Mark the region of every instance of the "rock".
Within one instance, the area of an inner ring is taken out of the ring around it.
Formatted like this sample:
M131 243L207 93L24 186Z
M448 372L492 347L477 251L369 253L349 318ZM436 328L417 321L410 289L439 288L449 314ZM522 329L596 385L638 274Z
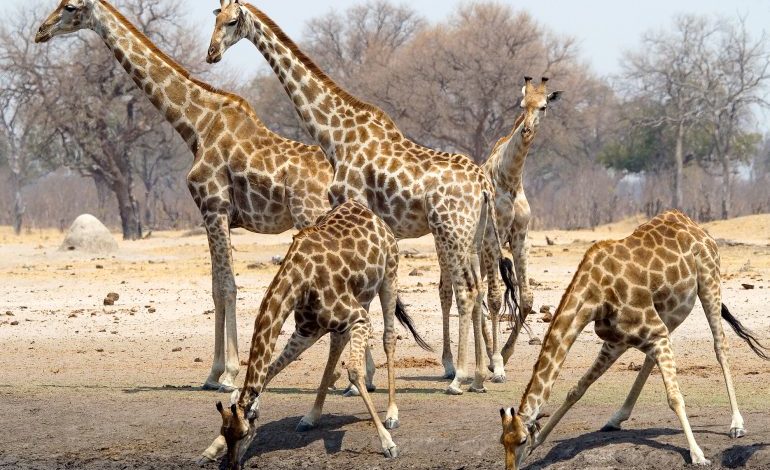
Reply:
M100 348L96 349L96 352L100 352L98 353L104 352L104 349L103 348Z
M633 371L639 371L642 369L642 365L637 365L633 362L631 362L628 366L628 370Z
M751 290L755 288L754 284L742 283L742 287L747 290Z
M150 307L147 309L148 313L154 313L156 312L156 308L154 307Z
M120 298L119 294L113 292L109 292L102 303L106 306L110 306L115 304L115 302Z
M415 268L415 269L410 272L409 275L410 276L424 276L424 273L418 269Z
M528 344L531 345L541 345L542 343L543 342L539 339L540 338L534 337L530 339Z
M178 352L182 351L182 347L176 347L172 349L172 352Z
M545 323L549 323L553 320L553 316L551 312L549 311L546 312L542 314L544 315L541 317L541 321Z
M546 238L546 242L548 246L552 246L555 245L555 241L549 237L547 235Z
M264 263L252 263L247 265L247 269L253 270L256 269L262 269L267 267L268 266Z
M271 259L271 263L274 265L280 266L283 262L284 258L283 256L273 256Z
M10 311L6 311L5 314L7 316L16 316Z
M20 323L17 321L13 321L9 324L12 326L16 326Z
M118 249L118 244L108 229L96 218L89 214L84 214L75 219L70 227L64 240L59 249L61 251L78 251L92 253L115 253Z
M104 266L100 264L96 264L95 268L98 269L104 269Z
M194 360L195 363L202 363L203 361L203 359L199 357L196 357Z

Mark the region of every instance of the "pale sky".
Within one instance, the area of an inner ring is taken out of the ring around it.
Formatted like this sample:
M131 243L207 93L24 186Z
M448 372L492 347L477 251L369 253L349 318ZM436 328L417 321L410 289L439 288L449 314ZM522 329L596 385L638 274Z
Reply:
M511 4L514 8L528 10L535 19L557 33L573 35L578 40L582 56L600 75L610 75L619 72L619 60L623 51L636 47L643 31L666 27L676 13L722 14L734 17L738 15L745 16L751 32L756 38L770 26L770 0L589 0L580 2L573 0L543 0L524 3L510 0L497 0ZM251 0L271 17L293 38L299 39L307 20L330 11L342 12L349 6L362 3L366 0ZM213 26L212 9L219 7L219 0L183 0L190 8L189 19L199 26L201 57L204 58ZM225 56L225 63L249 74L265 62L252 46L244 42L238 45ZM431 22L444 20L463 0L413 0L408 3ZM17 5L34 3L27 0L1 0ZM37 0L53 8L60 0ZM405 3L398 0L392 0L396 3Z

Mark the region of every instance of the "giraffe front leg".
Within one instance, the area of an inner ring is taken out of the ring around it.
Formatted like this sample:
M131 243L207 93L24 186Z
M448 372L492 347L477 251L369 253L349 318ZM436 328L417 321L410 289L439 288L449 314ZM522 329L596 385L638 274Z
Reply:
M454 359L451 349L450 314L451 310L453 293L451 272L442 266L440 280L439 289L440 301L442 313L443 339L442 364L444 368L443 379L454 379L455 373Z
M395 316L397 301L397 291L398 293L396 274L397 264L394 264L386 274L386 278L379 291L379 295L383 314L383 346L386 356L386 360L388 379L388 407L384 424L385 428L390 430L400 427L398 409L395 399L395 352L397 339L395 327Z
M240 365L238 357L236 314L235 310L237 290L234 278L229 230L229 221L226 215L218 215L206 218L206 224L212 263L212 290L215 307L215 343L214 360L210 374L203 386L204 389L230 393L235 389L234 380L239 371Z
M520 308L524 317L533 312L533 295L529 281L528 272L529 245L528 234L528 227L531 217L531 210L523 191L518 191L514 205L514 219L510 241L520 294Z
M358 323L354 324L351 328L350 333L350 340L351 344L350 353L350 363L348 368L348 372L350 381L358 386L361 392L361 396L371 416L378 433L380 439L382 451L387 458L394 458L398 456L398 448L391 438L390 434L381 421L380 421L376 410L369 394L366 390L364 382L365 375L364 352L369 334L369 330L365 323Z
M287 343L279 357L272 362L268 368L267 374L263 386L263 390L267 387L271 380L287 366L296 360L301 354L318 341L322 335L322 331L314 332L314 334L304 335L299 331L295 331Z
M625 401L621 407L600 430L604 432L620 431L622 423L629 419L638 398L656 362L651 357L647 356L641 370L640 370L634 383Z
M301 419L296 428L296 432L304 432L316 428L322 414L323 405L330 386L332 385L337 375L336 368L343 350L349 339L349 334L331 333L331 338L327 362L313 407L310 412Z
M491 379L493 383L502 383L506 381L506 376L499 338L499 329L500 315L502 304L502 292L497 273L493 267L497 263L489 263L487 277L487 303L492 325L492 340L489 370L493 375ZM483 325L487 324L482 318Z
M662 374L667 394L668 402L670 407L675 413L680 421L684 433L688 442L692 463L696 465L710 465L710 461L706 459L702 450L696 442L688 419L686 413L684 400L680 391L676 377L676 366L669 340L666 336L656 342L652 347L649 353L653 356Z

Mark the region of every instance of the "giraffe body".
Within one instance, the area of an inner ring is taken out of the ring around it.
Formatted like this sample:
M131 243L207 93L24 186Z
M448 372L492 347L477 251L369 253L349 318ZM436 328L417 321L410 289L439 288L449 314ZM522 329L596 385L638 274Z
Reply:
M229 229L237 226L259 233L280 233L291 228L302 228L311 225L330 208L326 194L332 175L332 169L320 148L288 140L269 131L257 117L249 104L238 96L220 91L196 79L160 50L106 0L63 0L40 28L35 41L44 43L55 36L88 28L98 34L136 84L181 136L195 157L187 177L188 187L201 212L207 231L212 263L213 293L215 308L215 344L213 366L203 388L231 390L239 368L236 328L236 294Z
M738 409L726 355L727 345L721 322L723 317L760 357L768 358L762 347L729 312L721 302L720 261L716 242L701 228L679 211L669 211L638 227L634 233L623 240L599 242L588 250L562 299L544 340L542 348L517 413L510 409L502 409L503 433L501 440L506 449L506 469L518 468L532 449L542 443L571 406L581 398L589 386L597 379L630 347L645 352L647 358L623 407L612 418L605 429L618 429L622 421L628 419L638 396L654 365L658 366L663 376L669 404L679 419L688 442L693 464L709 464L693 437L676 377L676 370L669 334L683 322L699 298L714 337L714 349L723 371L732 411L731 437L739 437L745 434L743 419ZM564 403L540 430L537 421L541 408L545 404L567 353L581 331L591 322L604 343L595 363L568 394Z
M218 405L223 418L222 434L203 454L203 460L212 460L222 453L226 444L231 468L237 468L254 434L260 394L277 374L326 333L331 335L330 354L315 403L309 414L302 418L297 429L302 431L317 427L327 391L333 381L335 368L345 344L350 340L351 346L348 373L351 382L357 386L377 429L383 452L388 457L396 457L398 452L387 429L398 427L398 409L395 403L394 357L396 338L394 319L399 319L411 330L419 344L425 347L397 299L396 271L398 266L398 245L387 225L362 204L352 200L339 205L314 226L304 229L297 234L278 273L272 282L262 302L256 321L244 386L228 410ZM384 321L383 342L387 358L389 386L389 403L385 424L381 423L364 383L365 373L365 348L372 328L367 311L376 294L381 299ZM281 355L270 364L276 340L287 317L293 310L296 329Z
M352 96L337 85L316 66L270 18L253 6L239 1L221 0L222 8L215 12L217 19L208 56L208 62L218 62L226 49L246 37L257 46L282 83L306 129L322 148L334 169L329 195L332 206L351 199L364 203L386 222L398 239L413 238L433 233L444 281L452 287L460 315L457 368L453 364L451 353L444 356L447 373L455 377L446 392L461 395L461 384L467 377L467 338L471 321L474 327L476 369L470 390L481 392L486 375L482 334L480 291L485 278L489 283L499 283L495 271L503 256L496 229L497 223L493 207L494 189L482 169L466 156L440 152L421 146L406 138L383 111Z

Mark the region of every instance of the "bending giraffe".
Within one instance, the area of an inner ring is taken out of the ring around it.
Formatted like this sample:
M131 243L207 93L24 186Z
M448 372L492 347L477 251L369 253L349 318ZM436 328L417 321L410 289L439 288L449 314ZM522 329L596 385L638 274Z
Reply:
M318 425L328 388L333 381L337 362L346 343L351 342L348 372L350 381L357 386L376 427L383 452L389 458L397 457L398 449L387 430L399 427L398 409L395 402L395 380L394 357L396 342L394 319L398 320L409 329L420 346L430 350L417 333L397 296L398 247L395 238L385 223L358 201L348 201L336 207L316 225L303 230L296 235L279 271L268 288L257 315L244 386L239 393L233 393L233 402L228 410L217 404L223 420L221 434L203 454L201 462L215 460L227 447L227 461L231 469L238 467L255 434L259 408L259 396L274 377L326 333L332 334L328 360L313 408L298 424L297 431L302 432L314 428ZM365 368L364 362L365 348L371 329L368 307L376 295L381 299L384 323L383 342L387 360L389 400L385 423L380 422L374 405L364 384ZM280 356L270 364L271 355L282 326L293 310L296 328Z
M523 180L524 164L540 124L540 114L545 113L550 103L557 101L563 92L559 91L548 93L547 86L548 78L543 77L539 85L533 85L531 77L525 77L525 83L522 89L521 112L515 122L511 133L497 142L490 155L482 167L495 187L495 207L502 240L511 248L519 291L519 304L521 318L525 318L532 311L533 297L530 286L527 267L529 250L528 239L528 227L531 216L530 207L524 191ZM515 343L524 322L515 322L512 332L501 351L503 363L507 363L514 351ZM441 293L444 324L448 324L449 312L452 292L445 290L446 283L441 282ZM492 336L498 334L497 321L500 301L489 299L490 315L493 320ZM449 336L444 335L444 351L449 350ZM506 377L495 375L492 381L502 381ZM493 337L492 344L497 344L497 339ZM485 336L489 336L485 323ZM500 293L490 292L489 297Z
M330 209L325 190L332 179L332 169L319 147L301 144L274 134L263 125L247 102L238 96L220 91L197 79L159 49L106 0L63 0L40 27L35 39L40 44L56 36L89 28L98 34L136 84L180 135L194 156L192 167L187 176L188 187L202 215L207 232L212 264L212 290L215 308L215 335L213 365L203 388L233 391L233 381L239 370L236 324L236 294L230 238L230 228L241 227L254 232L272 234L309 226Z
M225 51L243 38L248 38L262 53L278 77L310 135L320 144L335 171L329 192L332 205L351 199L364 203L386 222L398 239L414 238L433 233L443 279L449 279L456 298L460 318L457 363L455 367L450 353L444 355L445 374L454 379L446 391L451 394L462 394L461 385L467 377L467 340L470 323L473 322L476 365L471 391L483 393L486 374L482 333L480 292L485 278L493 292L500 292L496 271L499 267L511 297L514 283L511 262L503 258L493 203L494 189L482 169L466 156L439 152L419 145L405 137L385 112L350 95L325 74L269 17L255 7L240 0L221 0L221 9L215 11L217 18L207 59L211 64L220 61ZM488 352L496 376L504 375L502 356L496 343Z
M602 430L620 430L621 423L629 418L638 397L653 367L657 365L663 377L669 405L679 419L689 445L693 464L710 464L695 440L686 414L684 401L677 382L675 361L668 335L685 320L699 298L714 338L714 349L723 373L732 412L729 436L735 438L745 435L744 422L739 411L726 355L727 345L721 321L726 320L740 338L744 339L753 351L766 360L770 359L765 349L722 304L720 281L720 260L716 241L688 217L677 211L669 211L638 227L633 234L623 240L598 242L588 250L561 300L544 340L542 348L516 414L511 408L500 410L503 428L501 439L506 451L506 469L518 469L526 457L543 442L565 414L583 395L587 389L628 349L633 347L646 354L646 359L624 404ZM605 341L594 364L568 393L566 400L541 429L537 421L568 352L578 335L589 322L594 322L597 335Z

